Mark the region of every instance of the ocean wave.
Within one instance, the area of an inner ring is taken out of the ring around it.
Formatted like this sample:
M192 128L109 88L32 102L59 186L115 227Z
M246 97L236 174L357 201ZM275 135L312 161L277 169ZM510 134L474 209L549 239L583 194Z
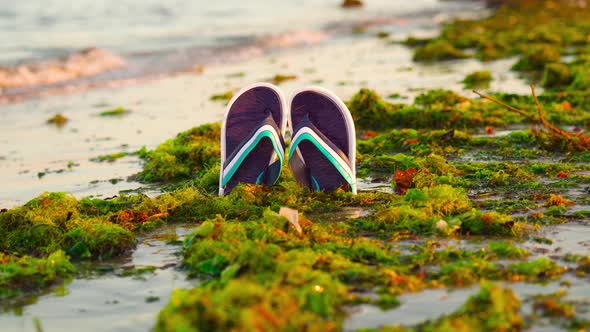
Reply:
M126 60L121 57L103 49L95 48L88 48L56 59L30 64L25 64L9 67L0 67L0 89L16 88L56 83L84 77L94 76L100 73L122 67L126 65Z

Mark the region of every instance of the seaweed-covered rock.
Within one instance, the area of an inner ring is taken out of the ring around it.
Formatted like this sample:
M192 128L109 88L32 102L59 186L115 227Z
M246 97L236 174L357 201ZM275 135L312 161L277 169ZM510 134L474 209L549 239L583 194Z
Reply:
M410 47L424 46L425 45L432 41L432 39L430 38L420 38L412 36L407 37L402 43L403 44Z
M491 72L487 70L481 71L476 71L469 74L464 78L462 82L466 88L489 87L490 83L493 79Z
M544 69L547 64L559 62L561 58L561 56L559 48L551 45L540 45L542 46L533 47L524 54L524 55L513 67L514 70L525 71L539 70L540 71Z
M19 295L28 291L34 291L54 284L61 280L65 280L69 278L74 274L75 270L69 259L64 252L58 250L44 258L36 258L28 256L16 257L0 252L0 300L5 300Z
M89 219L81 220L69 231L65 235L65 243L69 253L72 257L81 258L107 258L121 255L133 247L135 243L135 236L128 230L120 226L98 218L99 219Z
M459 95L453 91L441 89L437 89L435 90L430 90L417 96L415 100L415 104L418 105L431 108L443 109L447 109L458 104L462 102L468 101L468 99L464 97Z
M573 72L573 79L571 84L568 88L568 90L575 91L590 91L590 62L586 64L574 67ZM586 93L586 99L590 99Z
M221 127L219 123L214 124L206 124L186 131L178 134L176 138L165 141L154 150L147 151L143 148L140 152L140 156L146 161L143 169L138 175L139 179L147 182L189 179L194 176L199 172L215 166L219 163L220 153L220 137Z
M524 320L520 313L520 301L511 289L507 288L502 288L497 285L489 283L483 283L480 291L476 294L470 297L466 303L456 312L446 317L440 319L430 326L426 325L422 330L453 331L516 331L521 330L524 324Z
M570 71L569 67L565 64L561 63L550 63L545 66L544 72L542 80L542 85L547 88L556 88L566 86L572 82L573 78Z
M135 239L131 232L120 226L109 221L107 217L90 217L81 213L79 203L73 196L62 193L45 193L23 205L0 214L0 233L5 234L0 240L0 250L8 251L28 255L36 255L43 256L58 250L65 250L71 255L77 258L107 258L118 255L127 251L135 244Z
M438 61L460 59L469 58L470 55L461 50L457 48L447 41L443 40L434 40L421 47L419 47L415 50L413 59L416 61Z
M397 125L393 116L396 111L400 108L383 100L376 92L363 88L351 98L347 105L355 122L355 127L362 130L367 129L372 129L376 130L394 127Z

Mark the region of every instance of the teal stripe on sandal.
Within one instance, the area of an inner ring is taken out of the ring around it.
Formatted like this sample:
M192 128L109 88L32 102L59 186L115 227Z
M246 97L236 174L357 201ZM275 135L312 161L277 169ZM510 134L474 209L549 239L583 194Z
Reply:
M293 154L297 147L302 141L306 140L311 142L330 162L338 171L347 182L350 185L351 191L354 191L355 186L354 182L352 178L338 160L335 159L313 136L308 133L303 133L297 137L297 138L292 144L290 148L288 161L292 159Z
M272 142L273 148L275 152L279 158L281 169L284 161L284 157L281 152L279 148L279 144L274 137L272 131L268 130L264 130L258 134L253 142L246 149L245 153L242 154L235 165L231 168L227 175L223 177L222 186L223 188L233 176L239 167L245 159L259 142L262 138L266 137ZM279 173L280 176L280 170Z

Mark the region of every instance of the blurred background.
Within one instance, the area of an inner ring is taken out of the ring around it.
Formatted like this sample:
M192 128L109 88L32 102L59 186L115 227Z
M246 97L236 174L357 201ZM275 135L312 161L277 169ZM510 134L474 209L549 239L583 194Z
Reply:
M106 0L102 1L82 0L73 2L64 0L28 1L2 0L0 8L0 29L2 33L0 44L0 63L6 65L64 55L88 47L102 48L125 55L136 55L140 53L171 52L196 47L225 46L255 42L261 38L299 30L324 30L365 20L374 20L409 14L432 13L440 7L439 0L394 1L388 0L369 0L361 8L345 9L339 0L295 0L281 1L259 0L244 1L226 0L211 1L205 0Z
M39 94L34 90L22 88L103 74L89 81L100 82L168 74L189 69L196 65L220 64L239 61L255 56L288 48L314 45L353 33L358 36L369 28L380 29L400 38L409 33L433 28L434 24L451 16L482 7L481 1L449 1L427 0L403 1L373 0L363 3L357 0L342 2L338 0L298 0L282 1L256 0L244 2L232 0L210 1L201 0L145 1L133 0L117 1L113 0L99 1L82 0L74 2L59 0L17 2L0 0L0 29L3 37L0 41L0 66L9 67L0 71L0 88L5 100L28 94ZM58 59L57 63L42 63L49 59ZM41 62L42 66L26 67Z

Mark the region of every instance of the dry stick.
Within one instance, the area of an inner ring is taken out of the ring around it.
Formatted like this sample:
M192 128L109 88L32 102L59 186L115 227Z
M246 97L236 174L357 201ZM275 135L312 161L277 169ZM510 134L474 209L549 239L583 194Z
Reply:
M554 126L546 120L542 107L536 95L534 85L532 84L530 85L532 93L532 94L538 110L539 114L539 118L544 127L548 128L549 129L555 133L568 139L572 138L570 134Z
M547 121L544 115L543 110L537 97L535 92L534 85L531 85L532 94L536 104L539 114L539 119L519 109L509 105L501 101L490 96L485 95L477 91L473 90L473 92L483 98L491 101L517 113L529 119L535 123L540 123L546 128L558 135L563 137L572 143L572 135L573 136L579 139L579 142L573 142L575 144L579 147L585 150L590 150L590 138L582 133L578 134L571 134L556 127Z
M489 100L495 103L505 107L525 117L534 122L538 122L536 118L535 118L531 115L519 109L505 103L495 98L481 93L475 90L471 90L482 98Z
M531 85L531 90L537 106L539 113L540 120L541 120L543 125L558 135L560 135L575 145L579 148L583 150L590 150L590 138L582 133L573 134L566 131L562 130L548 122L545 118L543 110L537 97L535 92L534 85ZM577 138L574 140L573 138Z

